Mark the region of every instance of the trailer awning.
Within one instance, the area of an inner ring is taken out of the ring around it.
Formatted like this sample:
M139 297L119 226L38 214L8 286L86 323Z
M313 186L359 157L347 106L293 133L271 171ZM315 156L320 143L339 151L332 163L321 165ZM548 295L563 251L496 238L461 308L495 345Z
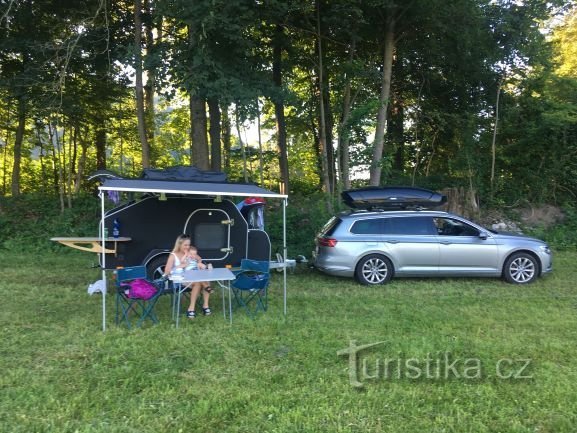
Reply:
M193 182L182 181L135 179L106 179L99 188L100 191L116 191L167 194L179 194L209 196L227 196L248 197L252 196L283 199L282 213L283 217L283 262L287 261L286 226L286 210L288 195L280 194L250 184ZM100 233L102 278L104 285L102 291L102 330L106 330L106 292L107 286L105 245L107 240L104 236L105 204L104 198L105 194L100 193L101 207L101 222ZM283 310L285 317L287 313L287 279L286 266L283 266Z
M147 192L152 193L185 194L193 195L238 196L243 197L256 196L274 198L287 198L287 195L279 194L254 185L233 183L209 183L177 181L164 181L140 179L106 179L99 189L103 191Z

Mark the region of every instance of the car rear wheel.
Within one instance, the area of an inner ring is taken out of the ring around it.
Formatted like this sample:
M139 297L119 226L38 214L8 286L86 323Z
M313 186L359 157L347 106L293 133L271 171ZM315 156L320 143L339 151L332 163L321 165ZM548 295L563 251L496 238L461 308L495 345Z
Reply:
M356 268L355 274L356 278L361 284L368 285L384 284L391 280L393 273L393 267L391 261L387 258L378 254L372 254L361 259Z
M515 253L509 257L505 263L503 274L506 281L513 284L527 284L532 282L539 276L539 264L536 258L529 254L525 253Z

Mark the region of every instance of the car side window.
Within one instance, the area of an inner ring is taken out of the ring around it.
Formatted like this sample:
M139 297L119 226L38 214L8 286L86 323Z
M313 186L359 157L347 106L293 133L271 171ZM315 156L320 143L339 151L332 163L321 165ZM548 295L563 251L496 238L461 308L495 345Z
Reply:
M432 222L430 217L420 216L414 217L393 217L384 219L384 234L403 235L431 235L435 234Z
M438 234L442 236L479 236L479 231L475 228L465 223L455 219L449 218L443 218L439 217L433 219Z
M366 219L355 221L350 230L351 233L356 234L383 234L383 222L382 218L373 218L371 219Z

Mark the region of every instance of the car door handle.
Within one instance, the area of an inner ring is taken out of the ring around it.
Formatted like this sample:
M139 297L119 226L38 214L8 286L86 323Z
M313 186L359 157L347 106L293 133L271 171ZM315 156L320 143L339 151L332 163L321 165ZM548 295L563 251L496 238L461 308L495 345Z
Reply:
M396 244L400 242L397 240L386 240L385 242L393 244Z
M444 245L448 245L452 244L452 242L448 241L440 241L440 243Z

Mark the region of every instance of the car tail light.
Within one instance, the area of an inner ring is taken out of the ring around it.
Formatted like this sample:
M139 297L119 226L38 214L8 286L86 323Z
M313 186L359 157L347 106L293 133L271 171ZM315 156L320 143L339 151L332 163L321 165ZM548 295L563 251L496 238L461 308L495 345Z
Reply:
M338 241L337 240L333 238L320 237L318 238L317 238L319 247L320 246L329 247L334 247L336 246Z

